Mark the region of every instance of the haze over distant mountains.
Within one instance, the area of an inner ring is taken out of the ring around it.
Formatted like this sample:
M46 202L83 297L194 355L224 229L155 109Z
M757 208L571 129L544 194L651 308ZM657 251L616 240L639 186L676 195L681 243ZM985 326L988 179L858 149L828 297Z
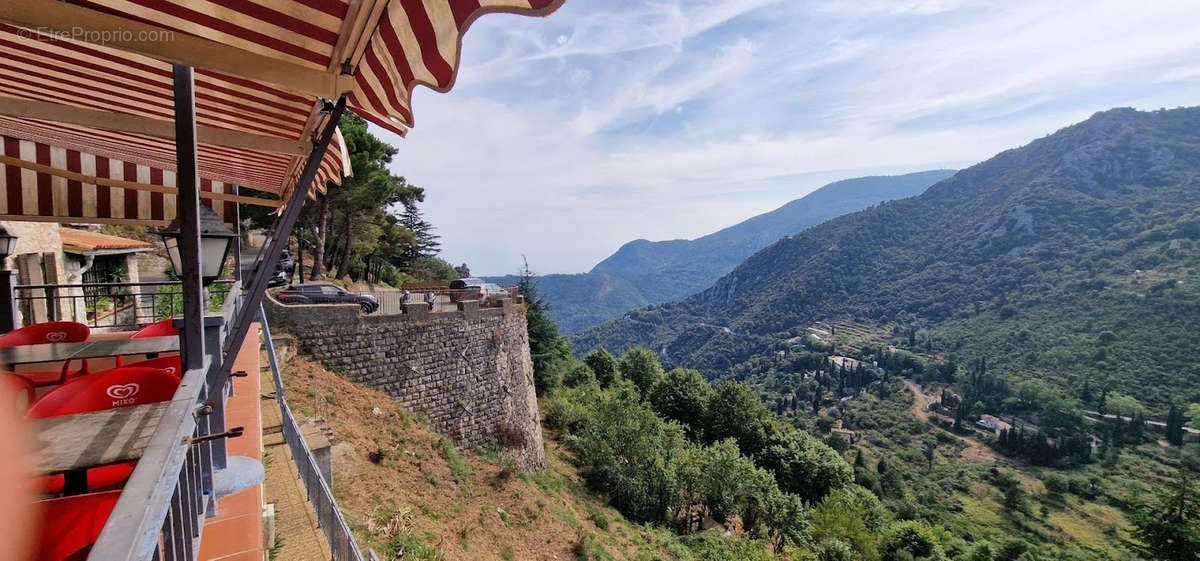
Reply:
M570 275L552 274L538 277L538 287L551 306L550 314L566 333L574 333L621 315L630 310L686 297L706 288L757 251L784 237L850 212L858 211L880 202L916 196L931 185L953 174L954 170L932 170L896 176L876 176L848 179L828 184L779 208L694 240L652 241L641 239L627 243L587 273ZM516 283L514 276L488 278L504 284Z
M992 371L1018 377L1045 379L1072 393L1087 384L1094 388L1111 387L1162 407L1171 399L1200 400L1200 204L1200 107L1147 112L1115 108L963 170L916 197L895 201L831 220L762 249L709 288L682 301L633 312L577 335L577 353L602 345L615 353L639 344L655 349L669 366L692 367L717 377L753 357L768 356L814 321L850 320L871 325L929 329L931 351L965 359L986 357Z

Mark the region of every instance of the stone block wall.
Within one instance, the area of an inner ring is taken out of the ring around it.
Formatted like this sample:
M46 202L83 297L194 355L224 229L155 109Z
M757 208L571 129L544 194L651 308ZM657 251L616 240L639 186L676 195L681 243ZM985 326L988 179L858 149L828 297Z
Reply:
M475 449L495 444L527 470L541 471L546 461L542 442L523 305L506 302L502 308L480 309L468 306L454 313L379 315L363 315L357 305L319 305L285 306L268 297L265 304L272 331L283 331L295 337L301 354L355 381L387 393L411 411L424 414L434 429L451 438L460 449Z

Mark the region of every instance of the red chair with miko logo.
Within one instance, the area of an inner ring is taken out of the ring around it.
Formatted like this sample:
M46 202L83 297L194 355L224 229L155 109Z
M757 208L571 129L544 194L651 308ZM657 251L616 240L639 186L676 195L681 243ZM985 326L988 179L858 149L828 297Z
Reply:
M131 335L129 339L138 339L155 337L178 336L178 329L174 327L172 318L168 318L146 326ZM116 366L123 366L123 361L122 357L116 357ZM175 354L176 369L178 369L179 357ZM135 365L142 365L144 362L140 362ZM134 366L135 364L131 364L128 366Z
M181 357L177 354L140 361L135 363L128 364L125 368L150 368L162 370L181 378L183 373L181 363Z
M180 376L157 368L131 366L111 369L74 379L46 393L32 405L25 416L30 419L37 419L152 403L171 399L180 383ZM86 473L86 489L91 490L100 489L119 484L128 478L136 463L134 461L89 469ZM65 482L63 475L54 475L37 479L41 491L51 494L64 492Z
M84 324L68 321L56 321L35 324L15 330L0 336L0 348L56 343L79 342L86 341L90 335L90 328ZM61 371L29 372L13 372L13 374L27 380L36 387L62 384L68 377L70 361L66 361ZM85 361L82 368L76 375L87 374L87 369Z

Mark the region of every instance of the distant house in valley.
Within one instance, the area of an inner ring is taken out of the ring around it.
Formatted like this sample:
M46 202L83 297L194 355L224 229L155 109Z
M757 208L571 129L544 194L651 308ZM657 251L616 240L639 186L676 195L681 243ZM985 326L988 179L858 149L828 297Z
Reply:
M1012 430L1012 425L992 415L985 414L980 417L976 424L998 434L1000 432L1004 430Z
M830 359L831 363L836 367L841 367L847 370L855 370L861 363L856 359L843 356L831 356Z
M850 444L854 444L857 436L855 431L847 429L841 428L835 428L831 430L831 434L840 436Z
M835 428L830 429L831 435L838 435L849 443L854 444L857 436L855 431L844 428L842 420L838 420Z

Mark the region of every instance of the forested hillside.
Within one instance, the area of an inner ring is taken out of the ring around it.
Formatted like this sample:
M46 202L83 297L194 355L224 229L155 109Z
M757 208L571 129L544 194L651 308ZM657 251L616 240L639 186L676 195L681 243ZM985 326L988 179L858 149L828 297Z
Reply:
M781 348L814 321L849 318L921 334L927 351L963 360L986 358L993 372L1019 379L1041 379L1075 392L1085 385L1137 394L1162 411L1169 398L1200 399L1200 291L1196 268L1200 258L1200 107L1148 112L1116 108L964 170L913 198L885 203L811 228L760 251L708 289L681 302L635 312L580 334L575 341L580 353L599 346L619 351L639 344L651 346L669 365L696 367L715 377L750 357Z
M539 276L537 280L539 289L546 298L549 305L549 314L565 332L572 333L617 317L626 311L651 305L638 287L626 279L617 275L594 273L576 274L552 274ZM490 281L506 286L513 286L519 283L519 275L508 275L500 277L485 277Z
M550 305L550 314L566 333L574 333L619 316L629 310L686 297L706 288L755 252L785 236L796 233L832 218L882 202L917 195L933 184L951 175L954 170L933 170L903 175L862 177L831 183L773 210L711 234L692 240L651 241L642 239L630 241L587 273L571 275L553 274L539 277L539 288ZM515 284L516 276L488 277L492 282Z

